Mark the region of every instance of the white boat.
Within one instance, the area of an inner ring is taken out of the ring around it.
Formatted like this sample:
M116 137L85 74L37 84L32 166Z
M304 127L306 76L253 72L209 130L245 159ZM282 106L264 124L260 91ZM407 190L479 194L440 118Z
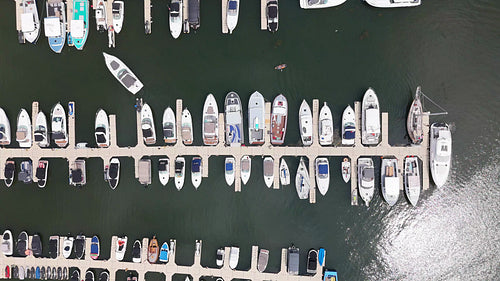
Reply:
M421 4L421 0L363 0L365 1L370 5L374 7L381 8L389 8L408 7L413 7L418 6Z
M117 186L119 182L120 172L120 162L118 158L114 157L112 158L111 158L109 166L107 172L107 180L109 184L110 187L114 190Z
M93 7L95 11L96 26L97 30L101 32L107 30L106 8L106 4L104 0L97 0L97 4Z
M362 104L362 144L367 145L377 145L380 140L380 115L379 102L377 96L375 92L371 87L365 93Z
M159 173L159 177L160 183L164 186L168 183L169 179L169 173L170 175L169 168L170 165L169 158L161 158L160 160L159 158L159 163L158 167Z
M333 119L331 111L329 107L326 102L325 102L319 113L319 141L321 145L332 145L333 143Z
M162 125L164 138L165 143L170 144L175 144L177 139L176 126L176 122L175 115L173 111L170 107L167 107L164 112L162 121Z
M237 267L239 259L239 255L240 251L239 247L231 247L230 249L229 264L230 268L234 270Z
M40 22L37 7L36 0L22 0L21 5L22 5L21 24L21 30L25 39L30 43L35 43L38 39L40 32Z
M250 177L251 173L251 160L250 156L246 155L243 155L241 159L240 170L241 168L241 180L244 185L247 183Z
M30 148L32 145L32 127L31 120L29 115L25 109L21 109L18 115L17 122L16 141L18 142L20 147L25 148Z
M249 138L249 142L251 145L258 144L264 144L265 114L265 103L264 98L259 92L255 91L250 97L248 105Z
M342 177L345 183L349 182L351 177L351 163L347 157L343 159L341 166L341 171Z
M312 115L311 110L308 104L305 100L303 100L299 110L299 123L301 138L302 142L304 146L308 146L312 145L313 139L312 132L313 128L312 123Z
M141 124L143 139L146 145L151 145L156 143L156 135L153 116L152 111L150 107L146 102L142 107L141 110Z
M170 5L169 20L170 32L174 39L177 39L180 35L182 30L183 24L183 5L182 0L172 0Z
M128 237L126 236L122 237L118 237L116 241L116 245L115 252L116 260L121 261L123 260L126 250L127 246Z
M75 186L80 187L86 184L86 167L85 160L81 159L77 159L69 165L69 184Z
M308 170L303 158L301 156L296 175L295 183L297 192L299 199L306 199L309 197L310 185L310 178Z
M73 247L74 239L73 237L65 237L63 240L63 244L62 253L64 258L68 259L70 256L72 252Z
M301 8L306 9L310 9L325 8L337 6L342 4L348 0L299 0L300 6Z
M410 138L413 144L420 144L423 140L424 135L423 128L423 116L424 114L422 104L420 99L422 94L420 85L416 90L415 97L410 107L407 119L407 131Z
M244 143L243 117L242 112L242 106L240 98L237 93L233 92L229 92L226 96L225 101L225 125L226 145L233 146L241 146L242 143Z
M66 6L64 0L47 0L46 6L47 16L44 20L44 27L45 35L48 39L49 45L52 50L56 53L61 53L62 50L65 44L66 34Z
M315 159L316 182L319 192L324 196L327 192L329 188L330 179L329 168L329 163L328 158L322 157Z
M281 185L289 185L290 183L290 171L288 166L284 158L281 158L280 165L280 181Z
M10 123L7 116L2 108L0 108L0 145L5 146L5 145L9 145L11 141L11 132Z
M271 144L276 145L282 145L285 139L287 127L288 103L286 97L280 93L274 100L272 105L271 118Z
M12 234L10 230L5 230L2 236L2 240L1 247L2 253L6 256L11 256L13 253L13 239Z
M398 174L398 170L397 159L391 158L383 158L381 166L381 180L382 194L386 202L391 206L395 205L399 197L400 189L400 183Z
M95 137L98 148L99 147L105 148L110 146L110 136L109 121L108 116L104 110L103 109L99 109L96 114L95 123Z
M225 178L226 182L230 187L234 183L235 177L234 166L235 162L235 158L233 157L226 157L225 162Z
M52 109L51 114L51 120L52 138L58 147L63 148L67 146L68 142L67 124L65 111L61 104L57 103Z
M431 174L434 182L438 188L442 187L446 183L449 173L451 165L452 141L452 137L449 128L448 124L444 123L432 123L430 131L430 164Z
M177 157L175 161L175 185L178 190L181 190L183 186L184 182L185 174L185 158L183 157Z
M238 20L240 1L238 0L228 0L227 7L226 21L229 32L231 34L236 27Z
M218 130L219 132L218 123L218 107L215 98L212 94L209 94L206 99L204 104L203 113L202 127L203 143L206 145L218 145Z
M48 147L50 144L49 130L47 124L47 120L45 114L41 111L39 111L36 118L35 122L34 131L34 141L41 147Z
M191 170L191 180L193 185L197 190L200 185L202 180L202 174L203 170L202 161L201 157L193 157L192 161Z
M39 160L37 166L36 170L35 175L37 179L37 184L39 188L44 188L46 185L48 172L49 162L46 160Z
M119 34L123 26L124 16L124 1L114 1L112 4L112 9L113 21L112 19L114 31L115 32Z
M132 261L135 263L140 263L141 261L141 250L142 246L140 241L136 239L133 245L132 254Z
M404 182L405 192L410 202L413 206L416 206L418 202L421 190L420 172L419 167L419 162L417 157L413 156L410 156L405 158L404 178Z
M267 27L267 29L271 32L275 32L278 30L279 18L278 0L267 0L266 7Z
M216 254L216 264L218 267L222 267L224 263L225 251L225 249L223 248L218 248Z
M269 256L269 250L265 249L260 249L259 252L257 266L258 271L260 272L264 272L267 267Z
M274 175L274 159L271 157L265 157L263 161L263 174L265 183L268 188L270 188L273 183Z
M133 94L135 94L142 89L143 85L141 81L137 77L121 60L116 57L103 52L104 57L106 65L115 78L129 91Z
M185 145L191 145L193 142L193 135L192 118L190 113L188 109L186 108L182 111L181 124L181 130L182 140Z
M374 171L373 160L370 158L358 158L357 165L358 163L358 189L361 197L364 201L366 206L368 206L373 197L374 193Z
M356 122L355 113L351 106L349 104L345 109L342 116L342 144L345 145L354 145L355 141L356 127Z

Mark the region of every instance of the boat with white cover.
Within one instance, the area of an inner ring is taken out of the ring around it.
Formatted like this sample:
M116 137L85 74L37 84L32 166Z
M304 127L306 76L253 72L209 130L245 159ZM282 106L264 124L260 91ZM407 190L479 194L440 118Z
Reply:
M44 29L45 35L48 39L49 45L52 50L56 53L61 53L66 41L66 6L64 0L47 0L46 4L47 16L44 20Z
M333 119L332 114L330 108L327 104L326 102L325 102L319 113L319 139L320 145L332 145L333 143Z
M115 33L120 33L121 30L123 26L124 16L124 1L114 1L112 4L113 28Z
M366 2L370 5L374 7L381 8L389 8L408 7L413 7L421 5L421 0L363 0Z
M404 182L405 192L410 202L413 206L417 205L421 191L421 185L419 163L418 158L414 156L410 156L405 158L404 169Z
M41 111L39 111L35 120L34 133L34 141L41 147L48 147L50 144L49 130L47 124L47 120L45 114Z
M182 140L185 146L186 145L191 145L193 142L193 133L192 118L190 113L188 109L186 108L182 111L181 124L181 130Z
M280 172L279 177L280 175L280 181L281 185L289 185L290 183L290 171L288 166L284 158L281 158L280 163Z
M216 254L216 264L218 267L222 267L224 263L225 252L224 248L218 248Z
M375 92L371 87L365 93L362 103L362 144L367 145L377 145L380 140L380 113L379 102L377 96Z
M225 128L226 145L233 146L241 146L242 143L244 143L243 117L242 112L242 107L241 100L237 93L233 92L229 92L226 96L225 101Z
M5 230L2 236L2 240L1 247L2 253L6 256L11 256L13 253L13 239L12 234L10 230Z
M269 250L265 249L260 249L259 252L257 266L258 271L260 272L264 272L267 267L269 256Z
M349 160L349 158L345 157L347 158L344 158L341 164L341 171L342 177L345 183L349 182L351 177L351 163Z
M421 101L421 97L422 93L419 85L416 90L415 97L410 107L407 119L407 131L410 138L413 144L420 144L423 140L424 135L423 130L423 114L424 114L422 105Z
M183 157L177 157L175 161L175 185L178 190L181 190L183 186L185 177L185 158Z
M430 164L431 174L434 182L438 188L442 187L446 183L449 173L451 165L452 147L452 138L450 130L448 124L444 123L432 123L430 130Z
M36 170L35 175L37 179L37 184L39 188L44 188L46 184L47 180L48 171L49 163L47 160L39 160L37 166Z
M345 109L342 116L342 144L345 145L354 145L355 141L356 127L356 122L355 113L351 106L349 104Z
M121 261L123 260L126 250L127 246L128 237L126 236L122 237L118 237L116 241L116 245L115 252L116 260Z
M320 157L315 159L316 182L318 189L323 196L326 195L327 192L329 188L330 178L329 167L329 163L328 158L324 157Z
M168 183L169 179L169 167L170 165L169 158L161 158L160 157L158 166L159 176L160 183L164 186Z
M5 112L1 107L0 110L0 145L5 146L5 145L9 145L11 142L11 132L10 123L8 118Z
M361 197L364 201L366 206L368 206L373 197L374 193L374 171L373 160L370 158L358 158L357 165L358 163L358 189Z
M306 9L312 9L325 8L337 6L342 4L348 0L299 0L300 6L301 8Z
M202 180L202 161L201 157L193 157L191 165L191 180L193 185L197 190L200 185Z
M121 60L116 57L109 54L103 52L103 57L104 55L106 65L109 70L118 81L130 92L135 95L139 91L142 89L143 85L141 81L138 78Z
M297 171L296 176L295 183L297 192L299 199L306 199L309 197L310 185L310 178L308 170L303 157L301 157L300 160Z
M235 177L234 166L235 162L235 158L233 157L226 157L225 162L225 178L226 182L230 187L234 183Z
M22 108L18 114L17 123L16 140L21 148L30 148L32 145L32 128L30 116L24 108Z
M394 206L399 198L400 188L400 183L398 174L398 170L397 159L393 158L383 158L381 166L381 180L382 194L385 200L390 206Z
M267 27L267 29L271 32L275 32L278 30L279 18L278 0L267 0L266 7Z
M237 266L238 264L240 251L239 247L231 247L230 250L229 263L229 267L234 270Z
M21 5L22 5L21 24L21 30L25 39L30 43L35 43L38 39L40 32L40 21L37 8L36 0L22 0Z
M203 110L202 132L203 138L203 143L206 145L218 145L218 129L219 131L218 124L218 107L215 98L211 93L206 98Z
M231 34L236 27L236 26L238 22L239 11L240 1L238 0L228 0L227 8L226 21L229 32Z
M250 177L251 173L251 160L250 156L246 155L243 155L241 159L240 170L241 168L241 180L244 185L247 183Z
M63 253L62 253L64 258L68 259L70 256L72 252L73 248L74 241L74 237L65 237L63 240Z
M68 142L67 124L65 111L61 104L57 103L52 109L51 114L51 120L52 138L58 147L63 148L67 146Z
M299 123L301 138L302 142L304 146L308 146L312 145L313 140L312 129L313 131L312 120L312 115L311 110L308 104L305 100L303 100L300 107L299 112Z
M167 107L164 112L163 115L162 124L164 139L165 143L170 144L175 144L177 139L175 114L171 108L172 107Z
M93 7L95 11L95 12L96 25L97 31L102 32L107 30L106 8L106 4L104 0L97 0L96 6Z
M145 144L148 145L152 145L156 143L156 135L153 116L152 111L150 107L146 102L142 107L141 110L141 124L143 139Z
M104 148L109 147L110 143L110 136L109 121L108 116L106 113L103 109L98 109L95 120L95 136L96 142L98 147Z
M249 141L250 145L260 144L264 143L265 115L265 104L264 97L258 92L256 91L250 96L248 105Z
M274 100L272 105L271 118L271 144L276 145L282 145L285 139L287 127L288 103L286 97L280 93Z
M110 159L110 162L109 167L107 171L107 180L109 184L110 187L114 190L117 186L119 182L120 172L120 162L118 158L114 157Z
M271 157L265 157L263 161L263 174L265 183L268 188L270 188L273 183L274 175L274 159Z
M170 9L169 16L169 22L170 32L173 38L176 39L179 37L182 31L183 23L183 7L182 0L172 0L170 6L169 11Z

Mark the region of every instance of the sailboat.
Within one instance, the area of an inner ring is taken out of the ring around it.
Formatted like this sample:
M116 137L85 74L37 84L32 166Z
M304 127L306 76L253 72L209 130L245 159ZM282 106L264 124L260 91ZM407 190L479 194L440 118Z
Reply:
M300 160L296 175L295 183L297 192L299 199L306 199L309 197L310 185L310 179L308 171L304 161L303 157L301 157Z
M289 168L284 158L282 158L280 162L280 181L281 185L289 185L290 183L290 173Z
M44 20L44 27L45 35L48 39L49 45L52 50L56 53L61 53L65 43L66 39L66 6L64 0L47 0L46 7L47 12L47 16Z
M173 38L176 39L180 36L182 30L183 22L183 7L182 0L172 0L170 5L169 20L170 31Z
M333 119L331 111L329 107L326 102L325 102L319 113L319 140L320 144L324 146L327 145L332 145L333 141Z
M88 36L89 26L89 4L88 0L73 0L73 17L70 22L70 32L68 35L68 45L72 46L74 45L77 50L82 50L86 42Z
M235 29L238 22L238 20L240 1L238 0L228 0L227 9L226 20L228 29L230 34L232 34L233 30Z
M264 142L265 115L265 104L264 97L259 92L255 91L250 97L248 105L249 141L251 145L259 144L263 144Z
M219 130L218 125L218 107L215 98L211 93L206 98L203 110L202 132L203 138L203 143L206 145L211 145L213 146L218 144L218 134Z
M36 0L22 0L21 4L23 8L22 7L21 22L21 29L23 33L24 38L30 43L36 43L39 37L40 31L40 21L37 8Z
M175 161L175 185L178 190L181 190L183 186L185 177L185 158L183 157L177 157Z
M303 100L299 110L299 123L301 139L304 146L308 146L312 145L313 140L312 139L312 115L311 110L308 104L305 100Z
M45 114L41 111L39 111L35 120L34 133L34 141L41 147L48 147L50 144L49 129L48 131L47 120Z
M418 86L415 95L415 97L410 107L407 119L407 131L412 143L416 144L420 144L423 140L424 135L423 130L423 109L421 101L421 88L422 87Z

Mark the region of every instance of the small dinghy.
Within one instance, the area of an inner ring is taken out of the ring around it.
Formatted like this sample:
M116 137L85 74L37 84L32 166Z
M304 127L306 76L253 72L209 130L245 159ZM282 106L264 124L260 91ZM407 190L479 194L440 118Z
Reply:
M87 270L85 276L85 280L83 281L95 281L94 273L90 270Z
M48 247L49 257L53 259L56 259L59 255L59 236L55 235L49 237ZM49 271L49 269L47 272L48 275Z
M268 188L270 188L273 183L274 177L274 159L271 157L265 157L263 161L263 174L265 183Z
M49 280L52 279L52 270L50 266L48 266L46 270L47 279Z
M326 250L324 248L320 248L318 252L318 262L320 266L324 266L324 262L326 257Z
M290 173L289 168L284 158L282 158L280 162L280 181L281 185L285 186L290 184Z
M311 110L308 104L305 100L303 100L299 110L299 123L301 139L304 146L308 146L312 145L313 140L312 137L312 115Z
M21 256L22 257L26 257L28 254L28 234L24 231L22 231L19 235L17 241L16 247L17 255Z
M67 259L70 257L73 249L74 239L73 237L65 237L63 241L63 257Z
M114 31L118 34L121 30L123 26L124 16L124 1L114 1L112 4L113 25Z
M330 108L327 104L326 102L325 102L319 113L319 139L320 145L332 145L333 143L333 119L332 114Z
M345 145L354 145L355 142L356 124L355 112L354 111L350 105L348 105L345 109L342 116L342 144Z
M377 145L380 140L380 111L379 102L377 96L375 92L371 87L365 93L362 104L362 128L361 126L362 134L362 144L367 145Z
M164 186L168 183L169 179L169 164L170 166L169 158L163 158L159 159L158 169L159 173L159 177L160 183Z
M49 163L47 160L39 160L36 171L35 175L37 179L37 183L39 188L43 188L46 186L47 178Z
M40 30L40 21L37 8L36 0L22 0L21 7L22 12L20 16L21 16L20 20L21 24L21 30L23 34L25 40L31 43L35 44L39 38Z
M160 251L159 260L161 262L166 263L168 262L169 254L169 247L167 242L164 242L161 247Z
M49 132L47 124L47 120L45 114L41 111L38 112L35 122L34 133L34 140L40 147L44 148L49 146L50 144Z
M42 243L39 235L38 234L34 234L32 238L31 245L31 251L34 257L41 257L42 255ZM37 279L39 279L38 277Z
M191 170L191 180L193 185L197 190L199 186L200 186L202 178L202 161L201 157L193 157L192 161Z
M225 101L225 131L226 145L231 146L241 146L242 143L244 143L243 117L242 112L242 106L240 98L237 93L233 92L229 92L226 96Z
M225 251L225 249L223 248L218 248L216 254L216 264L218 267L222 267L224 263Z
M226 157L225 162L225 178L226 182L230 187L234 183L235 177L234 167L235 159L234 157Z
M410 202L413 206L416 206L418 202L421 190L420 171L418 158L414 156L410 156L405 158L404 182L405 192Z
M146 145L151 145L156 143L156 135L153 116L152 111L150 107L146 102L142 107L141 110L141 125L143 137L143 139Z
M175 161L175 184L176 188L180 191L182 188L184 183L185 175L185 158L183 157L177 157Z
M15 173L15 162L11 160L7 160L9 161L6 161L4 171L4 177L5 177L4 182L8 188L9 187L12 185L14 179Z
M193 135L192 118L190 113L188 109L186 108L182 111L181 124L181 128L182 140L185 146L186 145L191 145L193 142Z
M308 252L307 272L308 274L315 275L317 272L318 257L318 253L316 250L312 249Z
M423 109L422 104L420 99L422 94L420 86L418 86L415 95L415 97L410 107L407 119L407 131L410 138L413 144L420 144L423 140L424 135L423 130Z
M2 146L9 145L11 141L11 130L9 121L5 112L1 107L0 110L0 145Z
M109 184L110 187L114 190L117 186L119 182L120 172L120 162L118 158L113 157L110 161L109 167L107 171L107 180Z
M295 183L297 192L299 199L306 199L309 197L310 183L310 179L306 164L305 163L303 157L301 157L300 160L296 175Z
M85 160L81 159L76 159L69 167L69 184L75 186L80 187L86 184L86 173Z
M182 1L180 0L172 0L169 9L169 25L171 34L174 39L177 39L180 35L182 30L183 24L183 8Z
M115 252L116 260L121 261L123 260L126 250L127 246L128 237L126 236L122 237L118 237L116 243L116 248Z
M70 280L71 281L81 281L80 278L80 274L78 269L75 269L71 275Z
M287 66L287 64L281 64L276 66L275 65L274 69L277 70L283 71Z
M287 127L288 103L286 97L280 93L274 100L272 105L271 122L271 144L276 145L282 145L285 139Z
M448 124L444 123L432 123L430 131L430 168L432 177L434 182L438 188L442 187L446 183L449 173L451 165L452 147L452 136Z
M135 95L139 91L142 89L143 85L141 81L135 75L121 60L116 57L103 52L103 57L104 55L106 65L109 70L118 81L130 92Z
M32 145L32 127L31 120L29 115L25 109L21 109L18 115L17 122L16 140L21 148L30 148Z
M267 27L268 31L275 33L278 29L279 18L278 15L278 0L267 0L266 7Z
M364 200L366 206L368 207L371 200L372 200L374 193L374 171L373 160L370 158L358 158L357 165L358 163L358 190L362 199Z
M141 261L141 247L142 249L141 243L139 240L135 240L134 245L133 243L132 257L132 261L135 263L140 263Z
M98 259L98 258L100 254L100 245L99 240L97 236L93 236L91 240L90 257L94 260Z
M241 159L240 170L241 168L241 180L244 185L247 183L250 177L251 173L251 160L250 156L246 155L244 155Z
M77 259L81 259L84 257L85 251L85 241L86 243L85 236L81 234L79 236L78 234L74 242L74 248L75 254Z
M203 110L202 130L203 142L206 145L218 145L218 134L219 130L218 125L218 107L215 98L211 93L206 98Z
M110 136L109 121L108 116L104 110L103 109L99 109L96 114L95 123L95 137L98 148L99 147L105 148L110 146Z
M342 163L341 164L341 171L342 177L345 183L347 183L350 181L351 175L351 164L348 157L344 158Z
M265 125L265 101L263 95L256 91L249 97L248 110L249 144L254 145L264 144L264 140L265 134L264 135Z
M154 236L151 240L148 247L147 258L148 256L148 262L152 264L156 263L158 259L159 255L159 249L158 242L156 238L156 236Z
M68 138L66 118L65 110L59 102L52 108L51 115L51 120L52 138L58 147L63 148L67 146L68 142Z
M386 202L391 206L395 205L399 197L400 189L400 183L398 174L398 170L397 159L393 158L383 158L381 166L381 180L382 194Z
M13 253L13 239L12 234L10 230L5 230L2 236L2 242L1 247L2 253L6 256L11 256Z
M32 176L33 171L32 164L31 160L24 160L26 161L22 161L20 167L20 171L18 175L18 180L26 184L28 184L32 183L33 179L33 174Z
M258 261L257 268L259 272L264 272L267 267L269 256L269 250L265 249L260 249L258 257Z
M109 273L106 271L102 271L99 276L99 281L108 281L110 280Z
M234 29L235 29L238 22L239 10L240 1L238 0L228 0L227 7L226 17L227 27L229 31L231 35Z
M329 163L328 158L324 157L320 157L315 160L316 182L319 192L324 196L328 192L330 180L329 169Z
M165 143L170 144L175 144L177 139L176 128L176 122L175 115L173 111L170 107L167 107L164 112L162 120L162 124L164 139Z
M230 268L234 270L236 268L238 264L240 251L239 247L231 247L230 249L229 264Z
M62 269L63 268L59 267L57 269L57 278L58 280L62 280Z

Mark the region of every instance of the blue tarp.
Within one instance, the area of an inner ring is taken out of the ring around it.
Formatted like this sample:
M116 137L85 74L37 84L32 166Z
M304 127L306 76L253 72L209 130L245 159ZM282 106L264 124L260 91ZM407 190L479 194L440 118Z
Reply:
M229 1L229 9L234 10L238 9L237 8L237 2L235 1Z
M350 131L346 131L344 135L344 138L347 139L354 139L355 137L355 132Z
M196 159L192 161L192 172L200 172L200 170L201 160L197 159Z
M225 167L226 171L232 171L233 169L233 164L231 163L226 163Z
M321 164L318 166L319 174L328 174L328 165L326 164Z

